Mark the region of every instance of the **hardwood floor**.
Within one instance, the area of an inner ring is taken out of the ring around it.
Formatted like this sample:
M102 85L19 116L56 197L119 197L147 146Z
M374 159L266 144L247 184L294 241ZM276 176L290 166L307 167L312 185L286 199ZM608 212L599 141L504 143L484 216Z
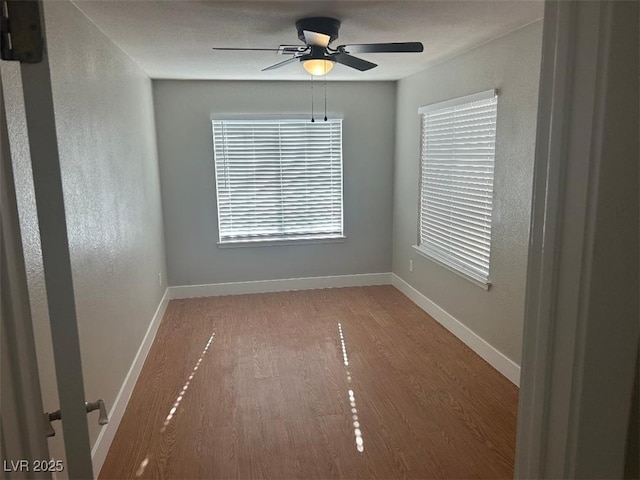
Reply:
M219 297L171 301L101 472L102 479L171 478L512 478L518 389L391 285Z

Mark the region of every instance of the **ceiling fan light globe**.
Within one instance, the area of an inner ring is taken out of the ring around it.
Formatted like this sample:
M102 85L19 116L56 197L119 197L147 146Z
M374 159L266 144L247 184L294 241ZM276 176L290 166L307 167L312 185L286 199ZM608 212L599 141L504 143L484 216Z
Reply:
M310 59L302 62L304 69L309 73L314 76L320 76L325 75L333 69L334 62L330 60L320 59Z

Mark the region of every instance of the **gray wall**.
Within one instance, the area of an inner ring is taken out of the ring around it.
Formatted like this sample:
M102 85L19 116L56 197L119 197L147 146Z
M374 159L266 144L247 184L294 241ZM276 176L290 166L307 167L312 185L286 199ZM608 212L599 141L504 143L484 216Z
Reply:
M163 233L151 86L151 81L130 59L109 40L69 1L45 2L45 12L56 121L81 349L86 396L87 400L104 399L109 410L118 394L166 287L166 281L158 282L158 273L166 278ZM45 410L52 411L59 407L55 382L39 237L30 170L26 132L20 114L19 71L3 66L3 81L7 97L11 146L16 172L17 191L38 353L38 359ZM51 456L60 458L61 427L57 425L57 435L51 441ZM94 413L89 422L91 441L95 442L100 428Z
M370 83L327 83L329 113L344 115L343 132L345 231L347 239L341 243L229 248L218 248L216 200L211 122L211 114L310 114L310 87L308 82L265 82L175 81L153 80L169 281L169 285L188 285L315 276L387 272L391 269L392 182L395 108L395 84L390 82ZM316 116L322 118L321 83L316 81Z
M520 364L524 305L525 282L532 186L542 26L541 20L398 82L393 225L393 271L516 363ZM417 109L421 106L485 90L499 88L496 143L495 184L490 275L492 286L488 292L416 253L412 246L417 244L418 192L420 127ZM414 272L409 272L409 260L414 260Z

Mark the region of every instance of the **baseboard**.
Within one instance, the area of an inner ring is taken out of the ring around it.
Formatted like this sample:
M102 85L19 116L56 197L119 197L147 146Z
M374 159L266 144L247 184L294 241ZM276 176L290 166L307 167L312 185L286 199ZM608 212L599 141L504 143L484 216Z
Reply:
M515 385L519 387L520 379L520 367L515 363L458 320L417 290L396 274L391 274L391 284L403 293L417 305L446 328Z
M92 450L92 461L94 474L97 478L105 460L110 447L115 435L148 353L153 343L157 331L166 310L169 300L169 289L167 288L150 323L141 345L137 353L126 377L114 402L109 413L109 422L101 431Z
M170 299L176 299L260 293L301 290L378 285L391 285L391 273L371 273L369 274L362 274L296 278L241 282L198 285L176 286L169 287Z

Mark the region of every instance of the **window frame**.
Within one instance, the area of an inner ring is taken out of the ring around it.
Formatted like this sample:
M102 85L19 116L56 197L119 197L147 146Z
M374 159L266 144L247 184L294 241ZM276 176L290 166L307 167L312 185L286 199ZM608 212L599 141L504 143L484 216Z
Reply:
M490 279L491 271L491 246L493 238L493 213L495 194L495 165L496 155L495 148L497 141L497 131L498 89L491 89L485 91L423 106L418 109L420 128L419 167L417 233L416 244L412 246L417 253L433 262L484 289L489 290L492 284ZM423 137L425 133L424 114L433 111L489 99L496 98L495 111L496 119L495 123L496 127L493 138L493 145L494 149L492 166L491 217L489 224L491 228L489 238L489 252L487 259L489 266L485 277L464 266L462 262L449 260L445 255L440 255L433 249L429 250L422 242L423 212L422 206L424 194L423 173L425 152L423 150Z
M217 246L222 249L244 247L279 246L309 244L323 244L344 242L346 238L344 215L344 168L343 117L339 115L332 115L327 121L339 124L340 146L339 150L340 196L340 234L316 234L310 233L306 236L295 237L281 238L268 237L262 238L257 237L251 238L223 239L221 233L220 196L218 185L218 166L215 153L216 147L215 122L227 121L232 122L240 121L245 122L255 121L259 122L290 123L310 122L308 116L275 114L234 115L211 115L211 122L213 147L214 153L213 163L214 171L214 182L216 193L216 209L218 232ZM321 124L325 122L319 121L315 123Z

